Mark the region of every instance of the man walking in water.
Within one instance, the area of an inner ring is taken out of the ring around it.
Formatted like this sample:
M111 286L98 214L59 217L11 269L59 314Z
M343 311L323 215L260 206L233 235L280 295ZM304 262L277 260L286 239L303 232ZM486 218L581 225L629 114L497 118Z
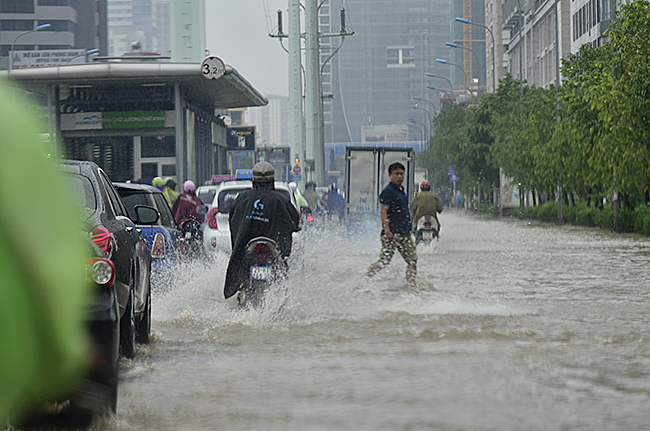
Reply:
M416 247L411 234L411 220L407 196L402 185L404 180L405 168L401 163L395 162L388 167L390 182L380 194L381 218L382 226L380 259L368 267L367 276L372 277L391 261L395 251L397 249L407 264L406 279L408 284L414 285L417 271L417 260Z

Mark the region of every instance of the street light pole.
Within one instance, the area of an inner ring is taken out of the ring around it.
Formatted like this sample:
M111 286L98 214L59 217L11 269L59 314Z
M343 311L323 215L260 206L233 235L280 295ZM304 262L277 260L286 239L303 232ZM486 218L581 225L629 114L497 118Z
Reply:
M460 17L456 17L455 20L462 23L472 25L476 25L485 28L489 33L492 39L493 64L493 92L495 92L497 87L496 82L496 48L494 36L491 30L487 26L477 23L472 22L465 18Z
M427 85L426 88L431 90L435 90L446 94L449 93L445 90L440 89L436 87Z
M51 24L47 23L48 24L43 24L38 26L33 30L31 30L23 32L16 36L11 45L11 49L10 51L11 53L9 65L9 70L13 70L14 45L19 38L27 34L39 31L40 30L51 27Z
M411 123L412 124L408 126L411 127L413 127L417 129L420 133L420 137L421 137L420 141L423 146L424 144L424 132L419 127L415 125L416 123L417 122L413 119L409 119L409 123Z
M449 83L451 92L453 93L453 85L449 79L445 77L436 75L432 73L427 72L426 75L428 77L435 77L444 79Z
M466 50L471 51L474 56L476 58L477 70L479 66L479 60L478 56L476 52L470 48L467 48L463 46L460 46L456 43L450 42L446 42L445 45L450 47L451 48L458 48ZM479 78L480 76L480 70L479 72ZM474 78L473 76L470 78Z
M465 90L467 93L468 88L467 81L467 75L464 68L459 65L449 62L447 60L440 58L436 58L436 62L442 63L443 64L447 64L455 66L459 68L463 71L464 77L464 84Z
M85 61L87 64L88 60L87 56L95 53L99 52L99 49L89 49L91 50L87 50L85 53L77 55L71 58L67 61L67 64L69 64L75 59L84 56L86 56L86 60Z
M432 123L431 119L431 115L429 111L416 105L410 105L410 108L413 109L418 109L423 111L427 113L427 118L429 121L429 125L427 128L426 126L427 137L430 137L430 125Z

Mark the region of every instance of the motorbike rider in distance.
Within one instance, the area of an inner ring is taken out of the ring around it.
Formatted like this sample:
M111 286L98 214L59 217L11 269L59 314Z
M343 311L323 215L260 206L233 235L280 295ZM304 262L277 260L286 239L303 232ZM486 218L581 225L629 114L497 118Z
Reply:
M172 212L176 221L179 225L183 219L192 219L201 223L204 221L205 215L197 212L197 209L203 205L203 202L195 195L195 185L193 181L187 180L184 184L184 193L181 193L173 204Z
M441 201L436 195L430 192L430 182L425 180L421 183L420 188L421 192L414 198L410 206L410 209L413 215L413 232L416 232L418 220L423 216L427 215L434 216L437 226L436 230L440 231L440 224L436 213L442 213L443 207Z
M249 268L243 263L246 246L251 239L259 237L268 237L277 243L285 262L290 255L293 241L292 233L299 231L300 214L287 196L275 190L274 181L274 167L269 163L264 161L256 164L253 168L253 188L240 193L230 209L229 218L232 250L225 279L224 296L228 299L240 290L242 286L249 276Z

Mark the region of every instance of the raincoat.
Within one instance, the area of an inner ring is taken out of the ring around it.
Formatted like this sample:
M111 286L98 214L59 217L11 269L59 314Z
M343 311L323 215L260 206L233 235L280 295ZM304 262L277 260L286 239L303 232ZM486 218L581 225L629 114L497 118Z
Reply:
M199 206L203 205L203 202L194 194L186 193L182 193L176 200L172 208L172 212L177 223L180 223L184 219L192 219L203 223L205 216L204 214L198 214L196 211Z
M436 213L442 212L443 208L441 201L436 195L427 191L421 191L413 200L410 206L411 211L413 214L413 229L415 230L419 218L425 215L430 215L434 216L439 230L440 224Z
M229 211L232 251L226 275L224 290L224 295L226 299L235 294L249 275L249 269L242 264L246 245L251 239L262 236L273 239L278 245L284 258L289 257L293 242L292 233L300 230L299 225L300 217L298 212L289 199L279 191L275 191L273 183L254 183L254 188L240 193Z

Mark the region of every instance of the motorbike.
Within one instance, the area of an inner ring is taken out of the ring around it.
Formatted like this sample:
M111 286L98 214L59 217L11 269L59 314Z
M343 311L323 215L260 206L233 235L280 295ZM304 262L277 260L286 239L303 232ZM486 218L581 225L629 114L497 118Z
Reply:
M202 256L203 252L203 233L201 223L194 219L187 218L180 221L179 226L185 240L187 256L192 259ZM208 209L207 205L203 205L197 208L197 214L206 214Z
M273 284L285 278L288 268L285 260L282 255L278 245L274 240L266 237L257 237L250 240L246 246L243 262L246 268L249 268L249 277L240 290L237 297L238 303L242 306L256 306L260 304L263 298L265 291Z
M424 243L429 244L434 239L439 239L439 224L435 217L430 215L424 215L418 219L416 230L415 239L416 245L420 243Z

